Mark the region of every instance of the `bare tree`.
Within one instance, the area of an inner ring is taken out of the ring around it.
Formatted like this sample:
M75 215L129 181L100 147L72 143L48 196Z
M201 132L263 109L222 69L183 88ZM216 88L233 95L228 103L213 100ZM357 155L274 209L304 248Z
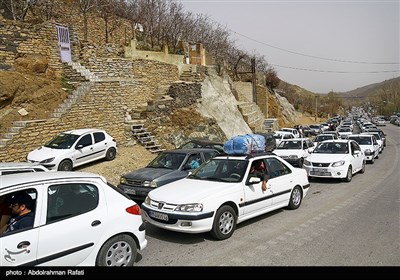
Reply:
M4 7L8 10L9 10L12 16L14 21L19 21L23 22L29 10L35 5L36 5L37 0L0 0Z
M83 18L83 20L84 40L87 41L88 33L88 16L89 12L93 11L97 6L97 4L98 0L74 0L74 3L76 3Z
M52 19L53 17L54 6L56 5L57 1L51 0L37 0L37 2L34 8L34 9L37 13L37 14L43 21L47 21Z

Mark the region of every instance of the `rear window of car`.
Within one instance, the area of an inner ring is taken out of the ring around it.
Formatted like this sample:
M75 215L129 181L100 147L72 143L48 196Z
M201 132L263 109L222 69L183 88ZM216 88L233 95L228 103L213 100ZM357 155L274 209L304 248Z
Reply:
M96 132L92 135L94 135L95 143L97 143L105 140L105 134L101 132Z

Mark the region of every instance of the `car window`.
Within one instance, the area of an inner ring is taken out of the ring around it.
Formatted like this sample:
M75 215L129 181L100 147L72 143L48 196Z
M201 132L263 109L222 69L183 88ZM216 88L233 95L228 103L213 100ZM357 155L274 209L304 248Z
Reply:
M48 194L46 223L53 222L78 215L93 210L98 205L99 193L97 187L91 184L58 184L49 186L47 193Z
M190 155L185 163L185 165L190 165L191 169L195 169L198 168L203 161L200 153L198 153Z
M218 152L204 152L204 157L206 162L207 161L212 158L218 155Z
M269 178L273 178L281 176L287 174L291 173L291 170L285 165L282 162L275 158L268 158L266 159L267 163L267 169L269 176Z
M6 175L20 173L26 173L35 172L34 170L30 169L26 169L24 170L10 170L0 171L1 176L2 175Z
M242 181L246 170L247 169L248 161L239 160L221 159L212 159L192 173L188 178L202 180L218 181L229 182L238 182Z
M28 188L30 189L21 190L14 192L8 193L2 196L0 200L1 209L0 218L5 213L9 214L11 218L8 222L8 226L4 226L4 228L0 230L5 230L4 232L0 232L0 234L11 234L33 227L36 211L37 194L37 190L33 188ZM19 215L23 216L25 218L19 218ZM29 201L24 198L29 197ZM5 210L9 210L11 212L5 212ZM4 210L3 207L7 207ZM29 211L28 213L23 211Z
M61 133L55 137L50 141L46 144L44 146L49 148L56 149L68 149L72 147L72 146L79 137L79 135Z
M147 165L147 167L158 168L164 168L173 169L175 170L179 168L184 160L187 154L181 153L162 152Z
M102 132L94 132L93 134L95 143L98 143L105 140L105 134Z
M77 147L81 145L83 146L81 147L85 147L91 145L92 145L92 138L90 134L86 134L88 135L84 135L78 142L76 146Z

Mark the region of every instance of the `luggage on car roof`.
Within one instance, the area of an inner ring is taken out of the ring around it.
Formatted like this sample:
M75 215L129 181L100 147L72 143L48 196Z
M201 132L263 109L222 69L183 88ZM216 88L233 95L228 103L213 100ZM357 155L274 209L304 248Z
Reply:
M245 155L257 152L265 152L265 137L261 135L257 134L246 134L244 135L238 135L232 137L224 143L224 152L230 155Z

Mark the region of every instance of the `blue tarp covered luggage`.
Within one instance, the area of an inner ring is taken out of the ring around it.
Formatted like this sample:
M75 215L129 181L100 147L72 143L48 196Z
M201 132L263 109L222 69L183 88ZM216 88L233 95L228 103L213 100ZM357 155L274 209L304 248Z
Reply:
M264 136L257 134L246 134L242 135L234 136L228 140L224 144L224 152L230 155L245 155L253 153L261 152L265 152L265 140Z

